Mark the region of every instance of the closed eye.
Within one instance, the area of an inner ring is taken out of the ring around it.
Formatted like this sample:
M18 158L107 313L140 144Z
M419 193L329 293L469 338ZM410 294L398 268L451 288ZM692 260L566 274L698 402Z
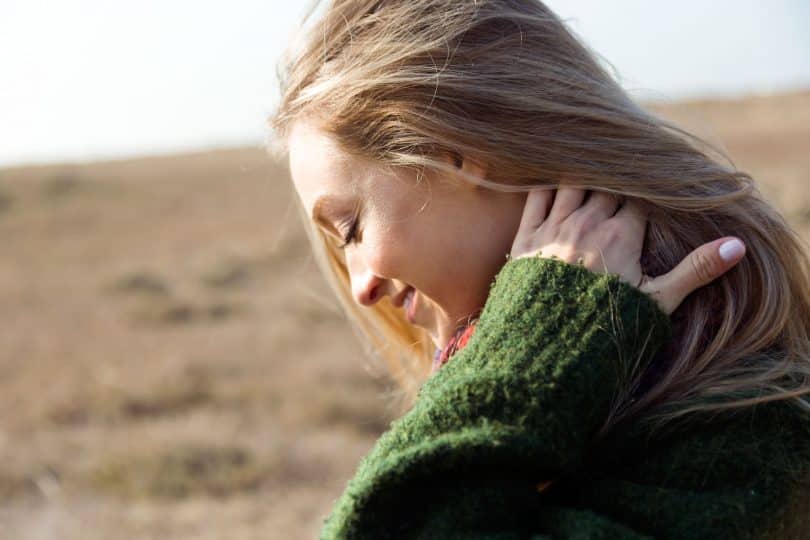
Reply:
M347 233L343 239L343 244L339 246L339 249L345 249L352 240L354 240L358 224L358 220L354 219Z

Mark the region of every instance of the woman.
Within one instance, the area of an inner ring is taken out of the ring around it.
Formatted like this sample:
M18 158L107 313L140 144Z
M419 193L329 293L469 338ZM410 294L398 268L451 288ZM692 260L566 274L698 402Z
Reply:
M749 176L718 161L710 147L636 106L550 10L535 0L334 0L290 55L282 74L282 102L272 121L282 150L288 150L292 175L318 260L357 327L413 398L412 406L376 443L325 522L323 538L805 538L810 536L804 479L810 471L810 337L810 283L807 258L798 239L775 211L759 197Z

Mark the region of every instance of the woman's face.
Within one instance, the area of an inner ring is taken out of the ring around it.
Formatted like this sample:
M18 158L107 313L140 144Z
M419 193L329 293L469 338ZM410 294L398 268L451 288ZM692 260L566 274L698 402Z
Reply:
M299 122L293 126L289 141L290 165L294 186L307 212L319 227L340 244L351 237L344 250L354 299L361 305L370 306L384 298L401 308L408 321L427 330L437 347L444 347L458 326L482 308L489 292L489 285L504 262L518 228L526 193L505 193L484 189L467 182L450 182L446 173L427 174L419 183L413 173L394 171L341 152L333 141L311 124ZM462 169L482 177L486 172L464 160Z

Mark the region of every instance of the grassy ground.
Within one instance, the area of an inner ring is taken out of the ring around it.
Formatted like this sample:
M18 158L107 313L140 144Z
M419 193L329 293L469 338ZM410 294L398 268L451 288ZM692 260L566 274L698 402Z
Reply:
M396 413L391 404L392 387L378 366L366 362L312 262L293 207L285 167L270 162L260 148L242 149L101 163L0 170L0 321L0 538L109 539L312 538L362 456ZM810 92L760 98L655 106L657 110L724 147L740 168L754 174L766 196L810 239Z

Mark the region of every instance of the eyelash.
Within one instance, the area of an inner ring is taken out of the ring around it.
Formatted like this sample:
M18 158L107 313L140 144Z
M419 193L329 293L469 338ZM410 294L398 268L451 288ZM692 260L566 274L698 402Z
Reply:
M343 239L344 243L338 247L341 249L345 249L348 245L354 239L356 231L358 225L358 221L359 220L355 219L352 224L345 238Z

